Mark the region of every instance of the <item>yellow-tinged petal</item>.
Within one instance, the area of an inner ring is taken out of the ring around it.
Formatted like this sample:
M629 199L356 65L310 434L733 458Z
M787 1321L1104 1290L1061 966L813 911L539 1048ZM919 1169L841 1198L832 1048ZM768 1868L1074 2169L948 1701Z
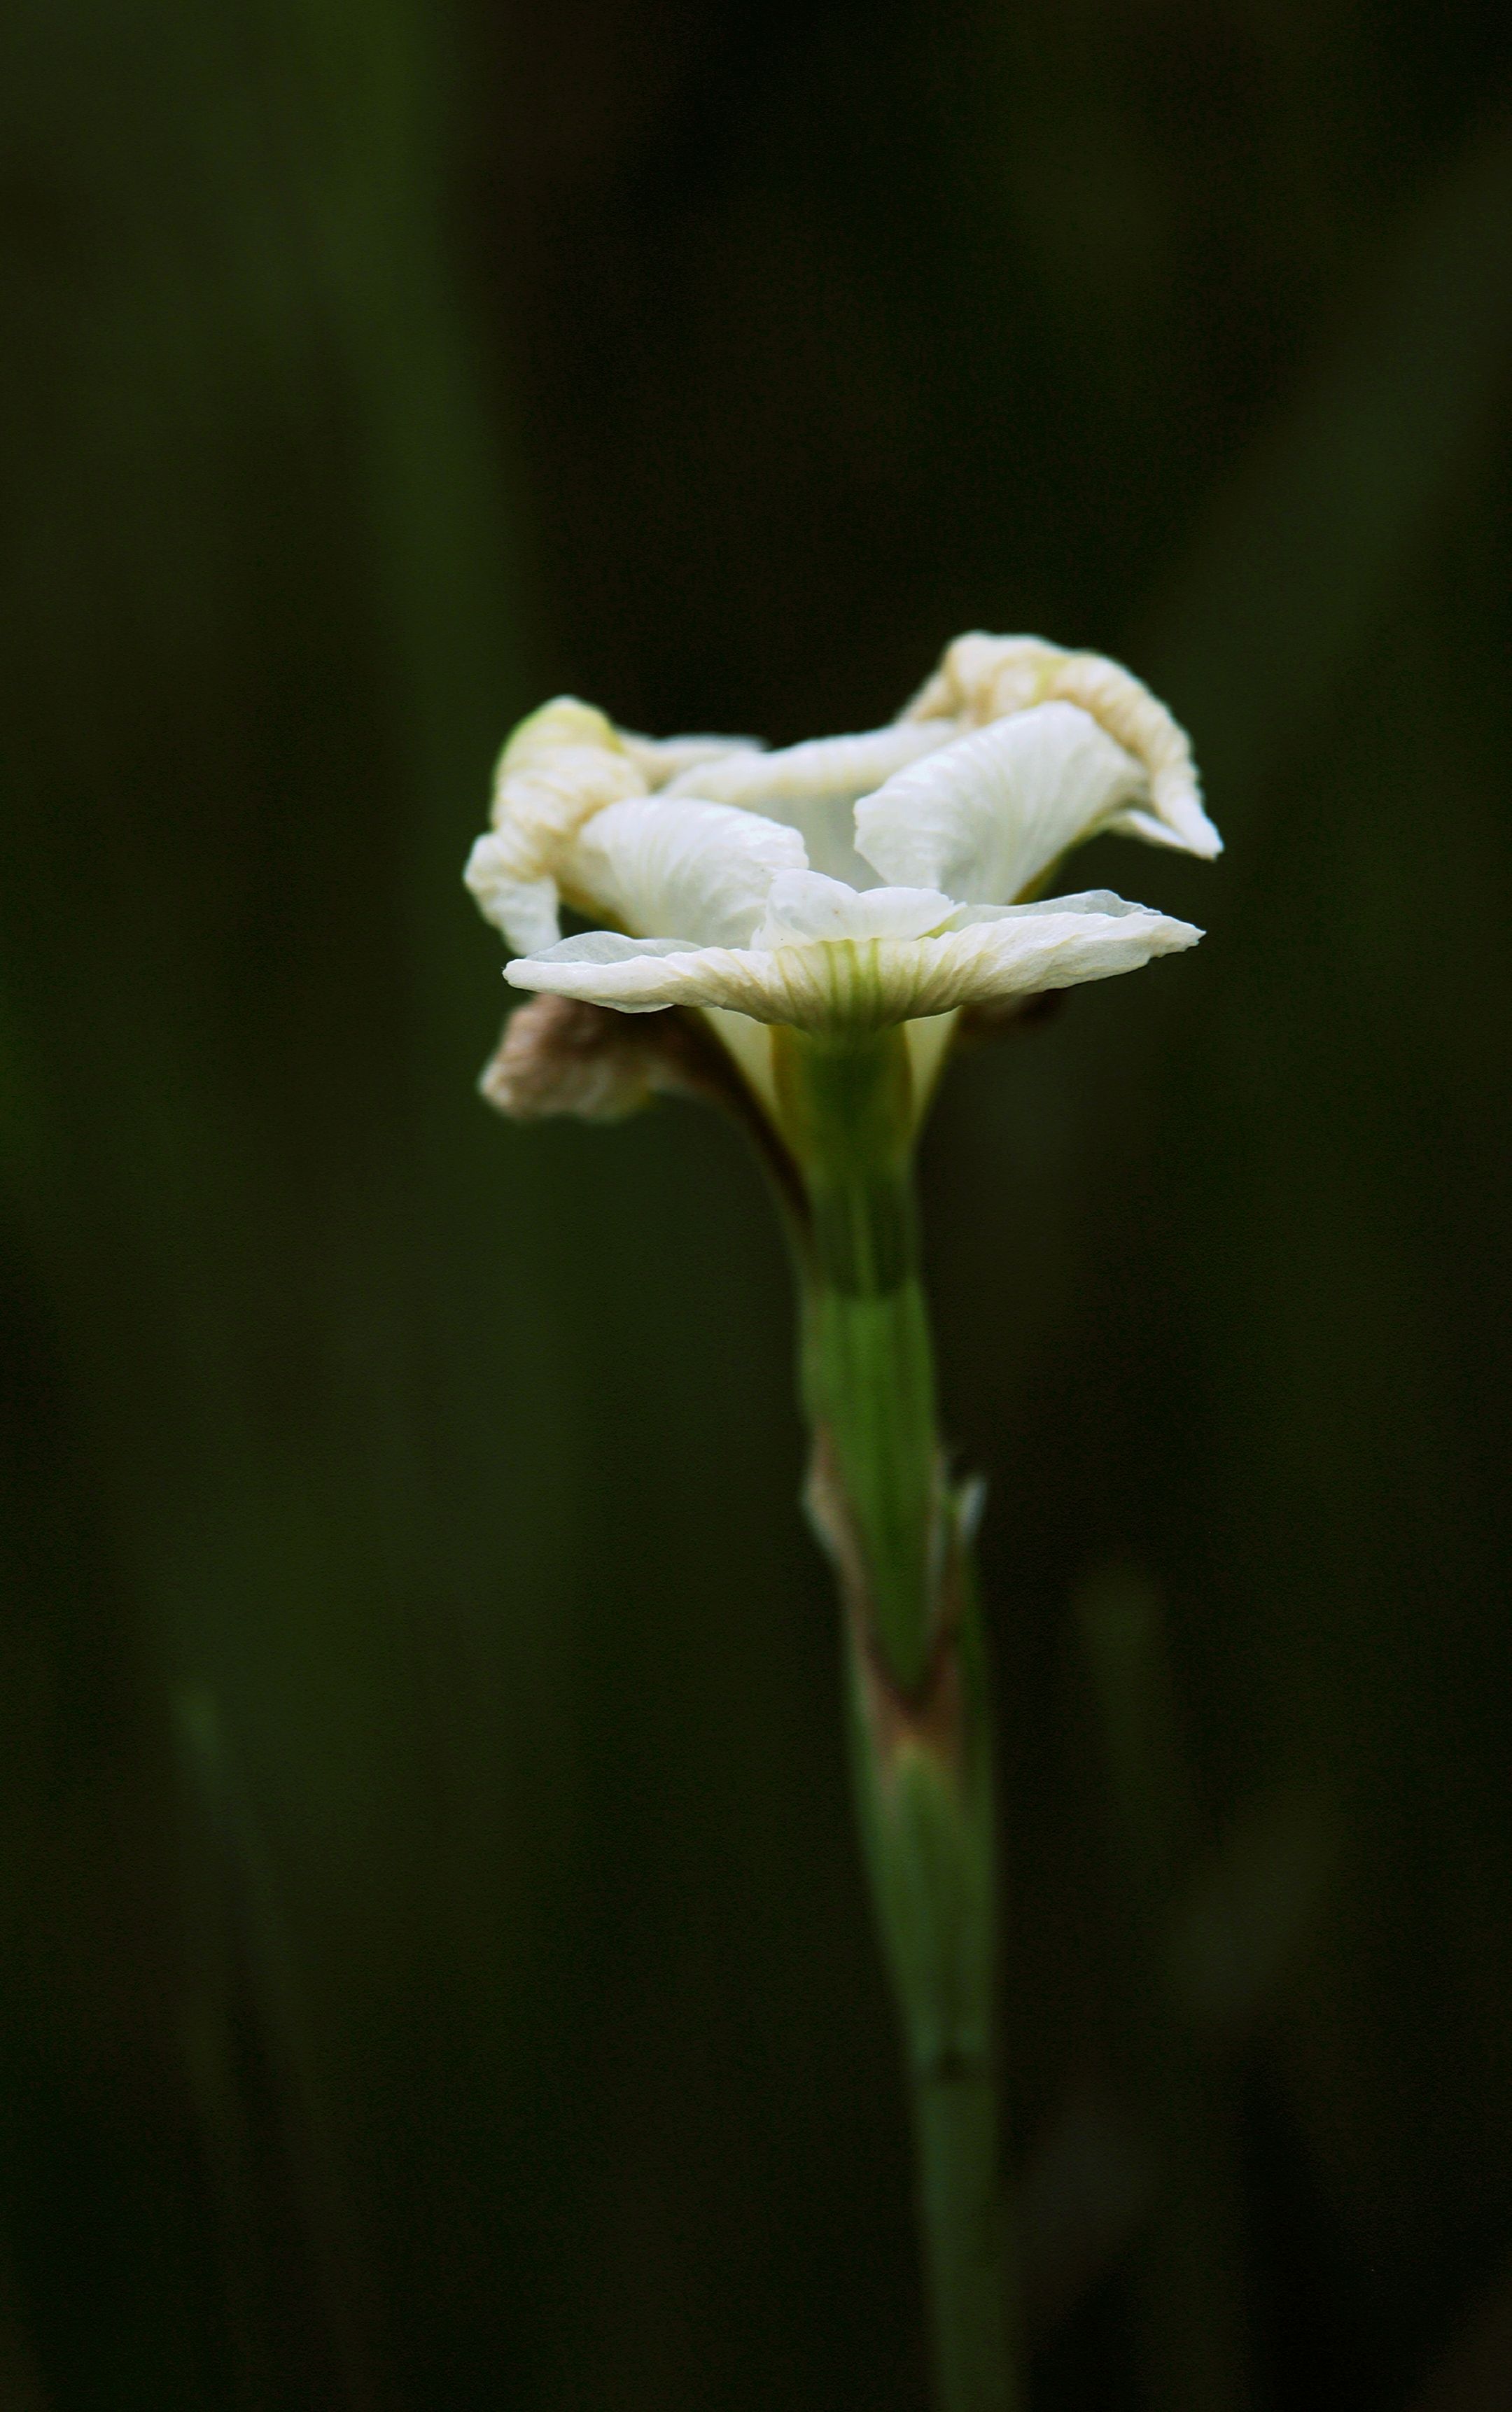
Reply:
M551 942L557 934L559 874L564 853L582 825L612 802L646 793L646 778L625 752L606 715L570 698L558 698L521 722L503 750L496 773L489 833L476 844L463 875L483 913L517 947L534 948Z
M1150 809L1134 808L1111 825L1149 842L1171 846L1211 860L1222 850L1222 839L1202 807L1200 787L1188 739L1170 713L1130 670L1100 654L1064 650L1035 637L997 637L973 631L948 646L939 668L904 710L903 722L952 721L961 728L980 728L1044 702L1061 700L1079 705L1145 768L1150 783Z

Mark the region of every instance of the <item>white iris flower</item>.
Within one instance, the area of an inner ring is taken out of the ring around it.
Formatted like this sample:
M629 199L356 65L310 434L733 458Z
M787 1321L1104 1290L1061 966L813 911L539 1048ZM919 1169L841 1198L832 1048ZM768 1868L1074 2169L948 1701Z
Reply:
M925 1089L958 1010L1110 976L1196 943L1197 929L1103 890L1042 899L1043 886L1069 850L1106 829L1211 859L1222 843L1204 812L1187 740L1162 705L1126 670L1095 655L1064 653L1037 640L966 636L950 647L937 674L891 727L770 752L745 740L687 739L660 743L618 731L601 713L564 698L521 723L500 760L490 832L476 845L465 875L481 908L518 950L505 975L515 985L637 1015L673 1006L703 1008L760 1092L769 1091L768 1024L836 1035L904 1022ZM561 938L561 904L600 926Z

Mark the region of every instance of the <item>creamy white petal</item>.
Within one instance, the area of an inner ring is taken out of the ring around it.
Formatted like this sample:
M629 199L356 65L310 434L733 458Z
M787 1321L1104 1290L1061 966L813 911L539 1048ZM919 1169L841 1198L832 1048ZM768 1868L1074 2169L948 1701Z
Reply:
M860 893L844 882L812 872L782 872L772 882L764 919L751 943L770 950L787 944L821 940L917 937L943 927L957 910L950 897L932 889L875 888Z
M938 888L960 899L1006 904L1021 894L1070 847L1108 824L1121 808L1148 798L1142 768L1079 707L1051 702L1028 709L957 741L900 774L856 806L857 845L888 880Z
M572 698L557 698L519 725L500 756L491 810L492 832L474 847L464 876L482 911L517 947L534 949L557 935L558 869L580 827L614 801L644 794L647 781L621 746L617 734L604 714Z
M1077 984L1137 968L1155 955L1183 949L1198 941L1200 931L1121 899L1098 895L983 912L968 925L937 936L810 942L775 949L680 948L677 941L632 941L599 933L508 964L506 975L516 986L577 996L636 1012L676 1004L730 1009L758 1021L820 1030L859 1029L947 1012L957 1006Z
M1111 824L1122 831L1211 860L1224 849L1221 835L1203 809L1199 783L1188 738L1175 719L1142 683L1122 666L1090 653L1067 654L1051 680L1051 694L1080 705L1147 768L1152 813L1130 812Z
M563 867L562 881L570 896L640 935L673 934L686 946L741 946L748 942L762 917L774 875L805 869L804 843L797 831L732 806L658 796L609 806L584 827Z
M1161 819L1152 811L1131 807L1117 814L1108 821L1108 828L1115 833L1135 837L1147 844L1197 855L1206 860L1213 859L1223 849L1223 843L1215 831L1211 831L1214 844L1196 844L1189 831L1177 830L1168 819Z
M659 741L629 730L618 730L618 742L644 777L652 792L664 791L687 773L737 754L758 754L764 750L759 740L709 735L687 735Z
M539 708L518 726L502 751L496 769L489 818L501 842L517 847L537 875L551 846L572 835L585 816L610 802L646 792L648 782L625 751L612 725L602 713L570 697L561 697Z
M956 721L962 728L982 726L1047 699L1056 669L1067 657L1064 649L1032 636L1000 637L975 630L950 641L936 669L905 708L903 717L908 722Z
M1126 668L1096 654L1066 651L1035 637L996 637L975 631L953 641L932 677L905 709L903 720L927 725L944 720L962 728L986 725L1050 699L1078 703L1143 765L1150 778L1152 814L1130 814L1112 824L1125 832L1211 859L1222 850L1222 839L1202 807L1200 787L1187 736L1163 703Z
M862 889L875 885L875 872L856 853L853 810L858 799L872 792L900 770L947 742L952 731L944 727L899 723L877 731L807 742L779 751L728 755L723 760L692 768L672 782L668 791L737 805L797 828L804 837L809 862L817 871Z
M639 939L601 931L575 934L528 958L513 960L505 966L505 978L517 987L609 1004L624 1012L651 1011L684 999L651 993L668 963L687 963L703 960L703 953L679 939Z
M962 904L953 908L950 929L961 930L1016 921L1041 919L1049 912L1116 918L1149 912L1152 908L1131 903L1113 891L1104 890L1077 892L1049 900L1007 904Z
M513 874L513 856L500 845L496 832L489 831L474 844L464 870L464 881L484 918L504 933L511 946L533 951L554 942L560 934L557 889L553 879L522 880Z

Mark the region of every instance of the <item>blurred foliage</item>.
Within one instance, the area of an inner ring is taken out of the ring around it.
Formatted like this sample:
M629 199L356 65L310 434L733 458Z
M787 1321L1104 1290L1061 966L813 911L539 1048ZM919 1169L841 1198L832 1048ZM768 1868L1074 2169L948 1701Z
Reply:
M1470 2410L1512 2399L1504 2265L1512 2228L1512 1827L1507 1799L1509 825L1507 390L1512 380L1512 32L1502 11L1334 0L1064 0L1062 6L572 0L553 11L357 0L16 1L2 80L7 713L0 1002L6 1449L0 1463L0 2401L21 2412L248 2405L916 2405L922 2383L895 2055L845 1820L831 1602L799 1522L785 1278L766 1203L732 1134L680 1107L617 1132L506 1129L472 1094L502 1009L498 951L457 884L495 744L526 702L569 685L634 725L804 734L887 716L961 627L1026 628L1126 655L1191 726L1232 851L1215 872L1109 846L1087 872L1208 924L1196 958L1077 996L1050 1026L961 1064L930 1139L927 1196L947 1409L966 1461L992 1477L983 1551L1006 1723L1008 2046L1045 2325L1038 2402L1137 2403L1150 2042L1185 2017L1177 1982L1130 2066L1130 1969L1148 1968L1070 1598L1089 1580L1163 1599L1185 1838L1166 1869L1186 1995L1230 2007L1216 2146L1238 2172L1256 2383L1266 2405Z

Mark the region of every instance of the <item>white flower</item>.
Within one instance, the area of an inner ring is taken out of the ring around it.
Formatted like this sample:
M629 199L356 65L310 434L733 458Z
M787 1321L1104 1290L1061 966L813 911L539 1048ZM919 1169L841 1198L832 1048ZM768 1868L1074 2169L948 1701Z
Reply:
M1131 674L1094 655L1065 654L1035 639L962 638L929 684L890 728L767 752L747 741L636 739L570 699L545 707L515 733L500 763L491 832L475 847L466 876L482 908L520 950L506 971L514 985L639 1014L676 1005L706 1009L759 1088L767 1088L759 1023L831 1032L931 1020L935 1054L955 1008L1109 976L1196 942L1196 928L1103 891L1035 901L1069 849L1107 828L1211 858L1222 843L1204 814L1187 741L1166 711ZM604 926L561 940L560 904Z

